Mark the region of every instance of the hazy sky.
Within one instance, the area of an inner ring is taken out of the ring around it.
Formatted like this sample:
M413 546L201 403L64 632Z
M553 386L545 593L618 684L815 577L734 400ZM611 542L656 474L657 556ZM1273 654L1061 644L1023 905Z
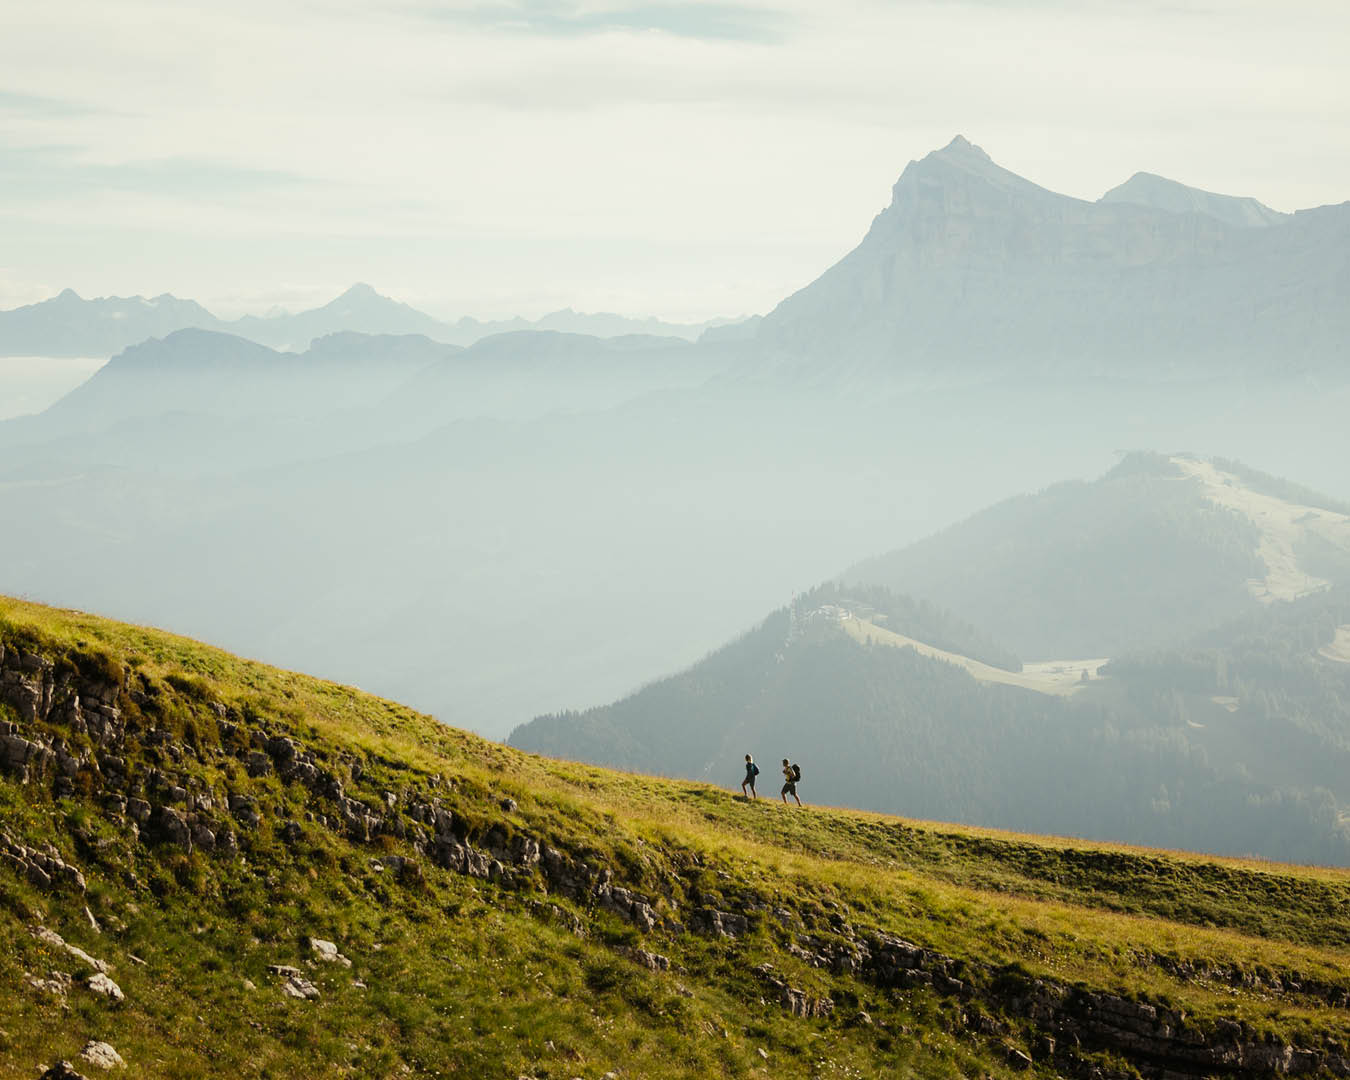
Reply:
M1004 165L1052 189L1091 199L1141 169L1226 193L1252 195L1282 210L1350 199L1350 4L1342 0L1187 0L832 3L759 0L720 3L533 0L453 4L426 0L0 1L0 308L33 301L69 285L85 295L173 292L201 300L222 314L323 302L357 279L440 315L538 313L562 306L684 318L762 311L815 276L857 242L906 163L963 132Z

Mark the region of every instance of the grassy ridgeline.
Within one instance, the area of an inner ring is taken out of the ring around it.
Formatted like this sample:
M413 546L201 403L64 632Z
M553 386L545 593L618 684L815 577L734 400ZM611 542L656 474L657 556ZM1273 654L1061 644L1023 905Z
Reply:
M288 1075L687 1076L1009 1075L1018 1069L1127 1075L1132 1058L1093 1016L1167 1014L1198 1052L1239 1045L1253 1071L1272 1047L1319 1053L1350 1036L1350 876L1343 873L1181 856L928 825L862 813L741 803L724 790L540 759L475 737L352 689L255 664L178 637L6 600L0 603L7 721L27 744L54 747L51 762L0 780L0 818L10 851L53 849L86 883L44 885L13 858L0 861L0 1063L6 1075L74 1056L89 1038L113 1043L137 1076ZM106 964L127 1000L116 1006L84 989L85 964L29 932L42 924ZM294 1000L268 965L293 965L320 996ZM331 939L353 966L316 962L307 938ZM112 685L117 715L68 704ZM189 846L174 837L175 813L213 834ZM56 969L75 979L63 996L27 982ZM34 716L16 679L53 688ZM154 807L141 829L132 829L134 798ZM911 967L886 967L879 958L900 954ZM1026 1001L1049 994L1041 1019Z

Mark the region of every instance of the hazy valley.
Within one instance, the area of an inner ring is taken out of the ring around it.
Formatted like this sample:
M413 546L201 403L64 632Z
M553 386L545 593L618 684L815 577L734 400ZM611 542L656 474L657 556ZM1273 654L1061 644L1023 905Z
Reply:
M0 506L0 732L1 1071L61 1080L124 1061L129 1074L523 1076L1070 1077L1081 1080L1348 1075L1350 845L1350 378L1350 203L1289 213L1140 172L1091 202L1016 177L961 137L907 166L858 247L761 317L686 324L562 310L538 320L445 321L357 285L321 308L223 320L192 300L59 296L0 314ZM775 761L799 762L804 810L779 802ZM763 764L758 802L732 796L746 752ZM40 411L23 407L81 370L90 375Z

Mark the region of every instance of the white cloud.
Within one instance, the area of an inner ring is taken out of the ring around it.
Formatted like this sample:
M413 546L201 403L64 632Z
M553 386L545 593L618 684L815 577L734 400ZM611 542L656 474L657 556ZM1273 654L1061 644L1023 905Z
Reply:
M763 309L815 275L857 241L905 163L962 131L1010 168L1053 188L1091 199L1141 168L1288 209L1350 197L1350 84L1342 62L1350 12L1342 3L1183 5L1025 3L678 4L302 4L55 1L7 13L0 57L0 221L13 282L63 282L89 293L173 291L211 301L323 299L357 278L447 314L531 312L562 305L689 317Z

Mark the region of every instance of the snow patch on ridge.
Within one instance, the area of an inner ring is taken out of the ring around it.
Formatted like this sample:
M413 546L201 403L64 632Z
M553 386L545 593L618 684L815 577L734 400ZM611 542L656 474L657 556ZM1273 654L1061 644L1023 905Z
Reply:
M1209 462L1178 456L1170 459L1185 475L1199 481L1207 498L1248 518L1259 530L1258 552L1268 569L1264 579L1249 579L1247 588L1257 600L1268 604L1280 600L1293 600L1329 587L1330 582L1306 571L1300 563L1299 550L1306 541L1318 539L1350 553L1350 517L1340 513L1290 502L1251 490L1235 475L1221 470Z

